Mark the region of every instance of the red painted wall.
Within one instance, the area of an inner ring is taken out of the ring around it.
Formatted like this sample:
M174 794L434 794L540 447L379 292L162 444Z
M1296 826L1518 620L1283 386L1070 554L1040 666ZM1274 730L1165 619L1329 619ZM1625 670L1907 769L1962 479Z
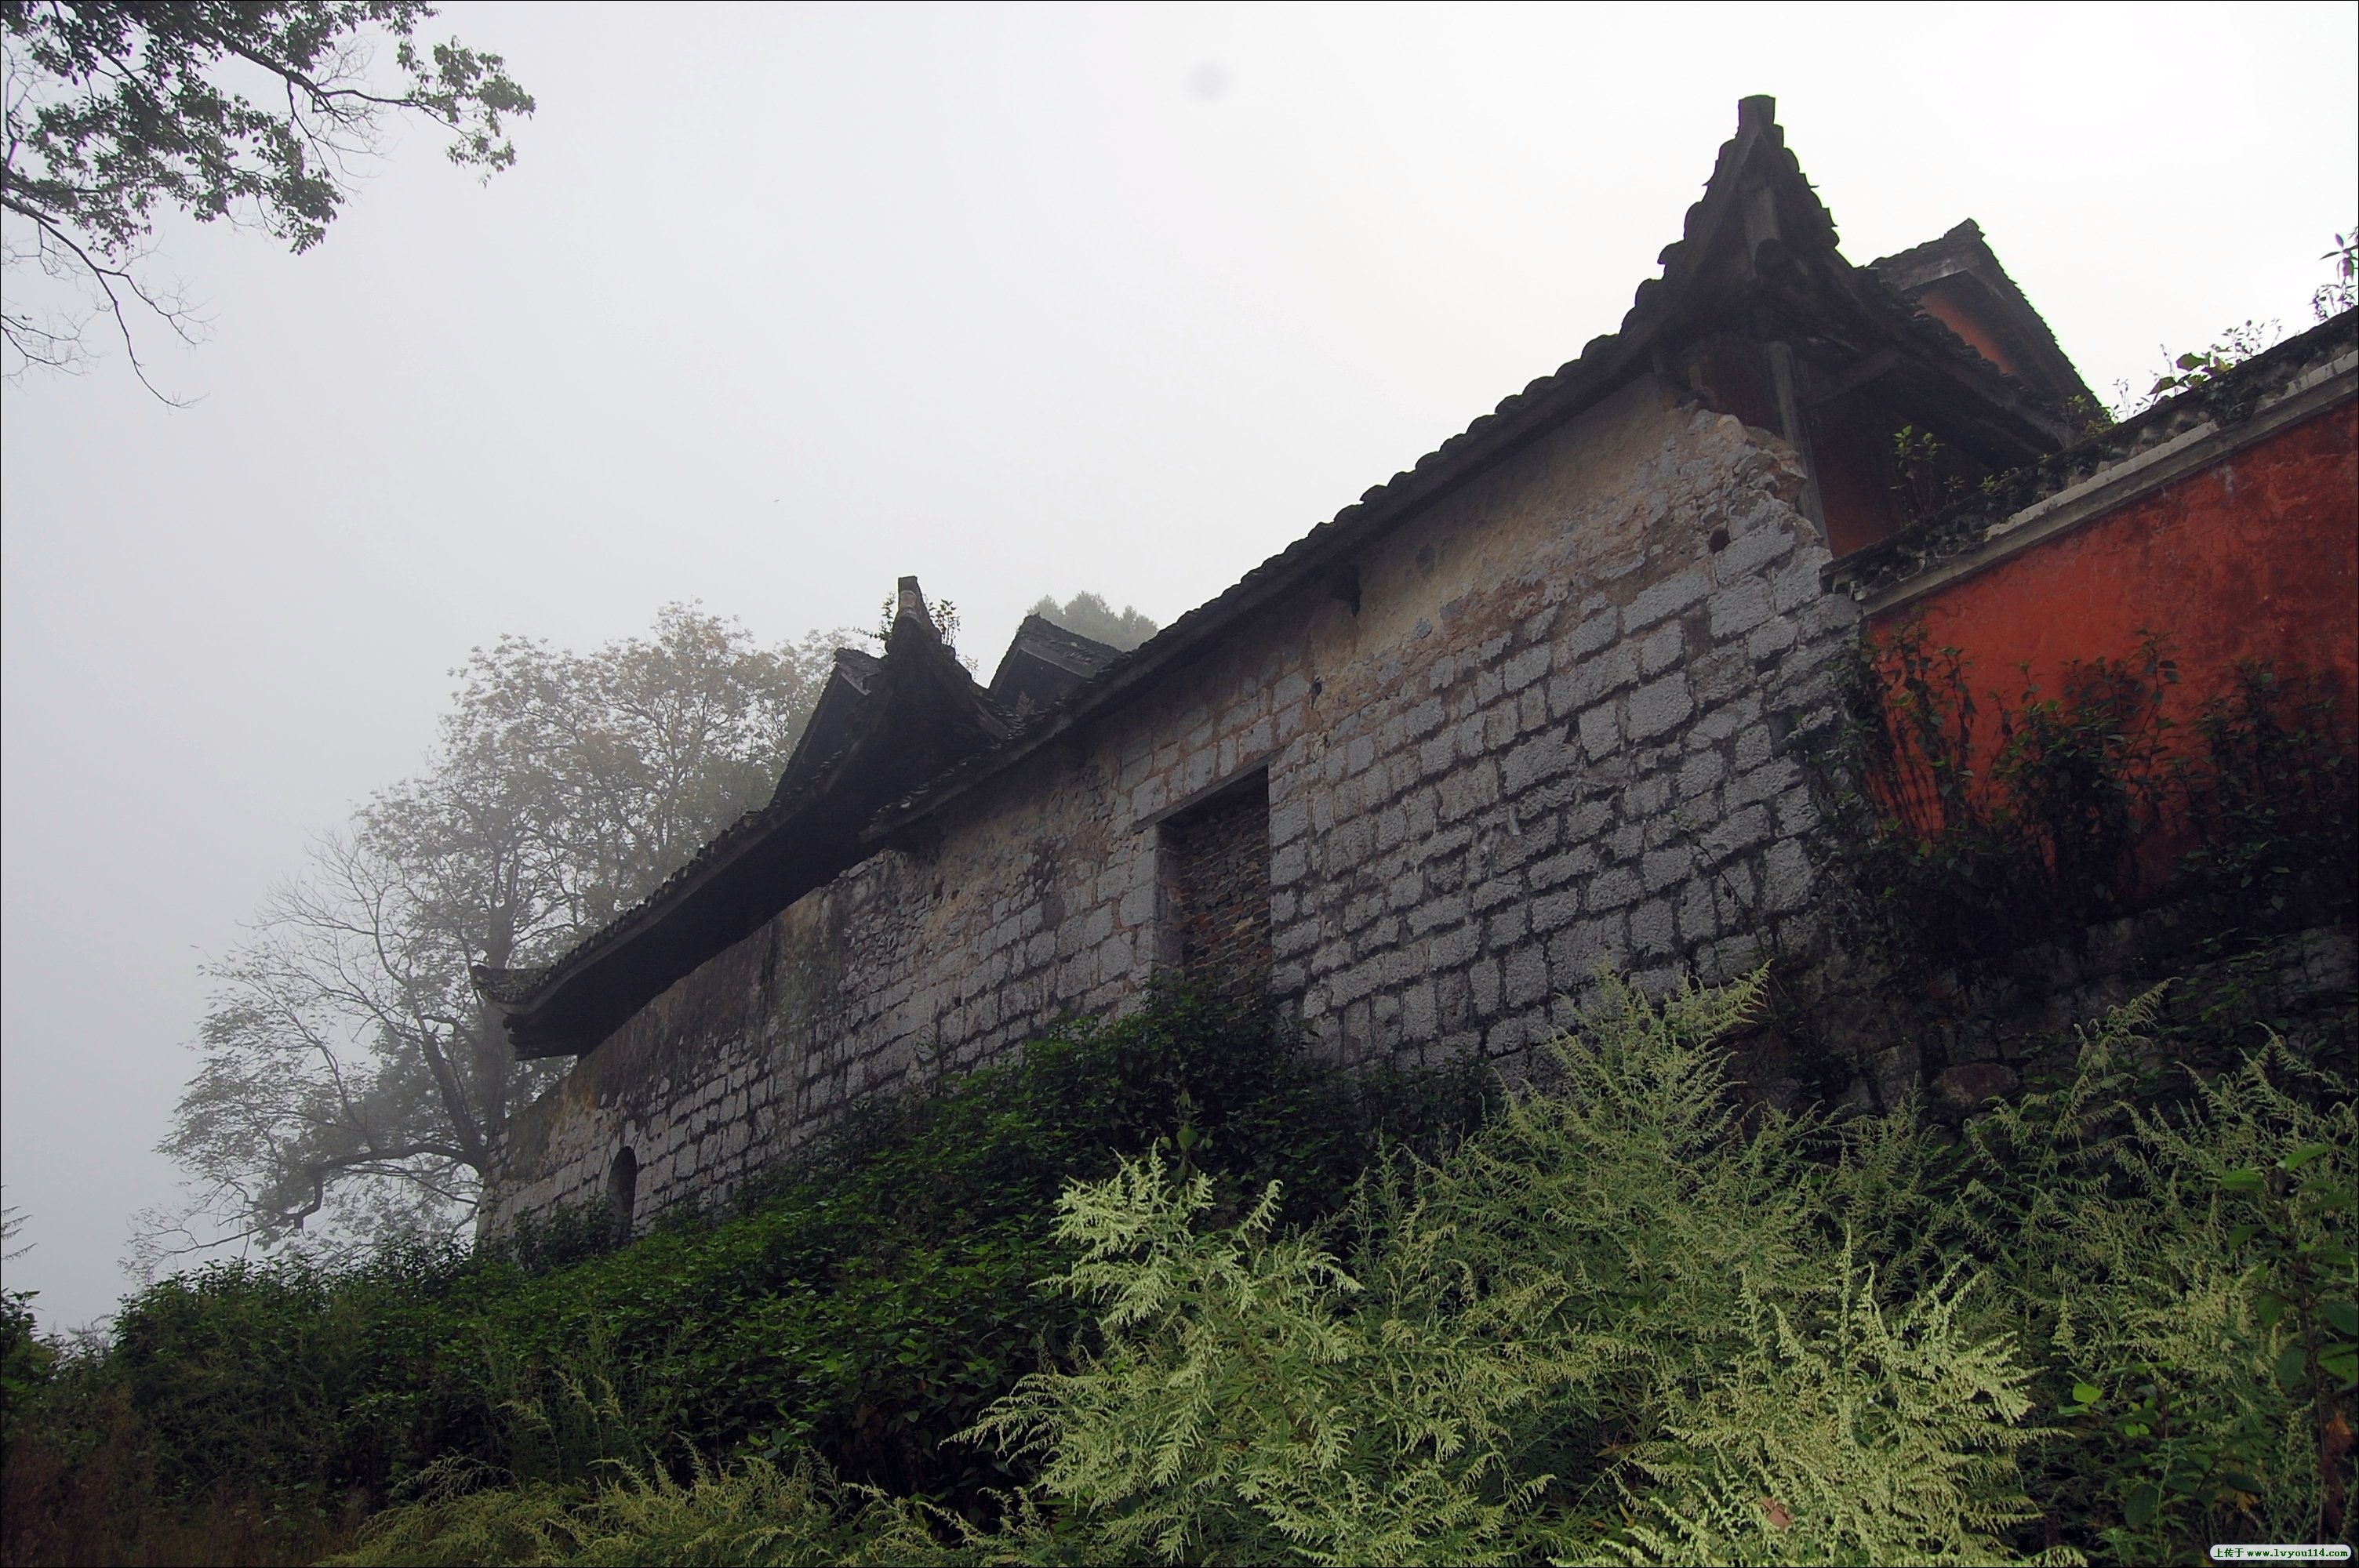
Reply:
M2169 633L2182 683L2167 694L2166 713L2182 722L2247 659L2271 662L2282 675L2299 666L2332 676L2349 718L2359 680L2359 406L2344 404L2197 473L1875 619L1878 633L1907 615L1922 615L1929 647L1962 647L1972 659L1975 689L2021 690L2020 661L2048 693L2068 662L2103 656L2134 664L2142 628Z
M2028 678L2046 696L2059 696L2066 665L2104 657L2138 669L2144 631L2164 632L2180 679L2161 688L2161 712L2177 727L2161 737L2167 751L2194 752L2201 743L2190 724L2206 699L2227 690L2242 660L2267 661L2283 677L2303 670L2331 684L2346 730L2359 708L2359 406L2345 404L2184 479L1872 620L1875 635L1920 616L1928 649L1957 647L1966 654L1972 691L1996 694L2012 708ZM2159 889L2189 841L2180 824L2167 824L2139 845L2134 879L2140 889ZM1984 763L1995 738L1978 722L1976 745Z

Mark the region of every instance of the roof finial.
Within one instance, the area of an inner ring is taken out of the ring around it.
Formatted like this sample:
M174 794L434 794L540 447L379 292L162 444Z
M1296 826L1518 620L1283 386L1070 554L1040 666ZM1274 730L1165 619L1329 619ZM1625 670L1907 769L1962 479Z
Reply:
M920 643L940 645L941 635L915 576L904 576L898 579L897 599L887 642L887 650L908 646L912 639Z
M1752 95L1741 99L1739 104L1739 132L1751 128L1768 128L1775 124L1776 98L1769 95Z

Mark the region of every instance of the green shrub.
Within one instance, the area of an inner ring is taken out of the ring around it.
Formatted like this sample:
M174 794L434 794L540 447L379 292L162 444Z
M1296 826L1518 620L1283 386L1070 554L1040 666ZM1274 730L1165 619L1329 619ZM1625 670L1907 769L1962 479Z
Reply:
M987 1509L980 1493L1017 1478L986 1452L940 1442L1066 1345L1076 1325L1071 1305L1035 1288L1059 1263L1039 1220L1068 1177L1102 1174L1159 1141L1185 1148L1234 1206L1273 1175L1286 1180L1299 1219L1343 1200L1379 1138L1435 1145L1480 1109L1472 1075L1348 1076L1319 1064L1264 1014L1170 991L1116 1022L1074 1022L1029 1044L1018 1060L858 1110L814 1156L743 1195L732 1212L666 1226L625 1248L563 1218L479 1250L413 1246L339 1267L299 1259L229 1262L160 1282L125 1306L109 1353L77 1368L63 1389L15 1375L38 1342L11 1343L8 1441L24 1432L40 1452L41 1494L7 1530L71 1512L77 1467L103 1445L146 1478L92 1513L184 1507L228 1476L282 1514L339 1519L349 1506L376 1509L456 1459L495 1481L577 1487L618 1462L650 1475L745 1454L789 1462L808 1449L848 1478Z
M2118 1562L2199 1561L2211 1541L2337 1540L2352 1483L2350 1430L2355 1344L2353 1195L2359 1183L2359 1121L2347 1079L2299 1060L2271 1038L2234 1068L2155 1104L2136 1056L2160 997L2152 993L2087 1034L2074 1073L2063 1086L1999 1107L1970 1129L1943 1228L1993 1265L2005 1316L2044 1371L2037 1392L2066 1422L2047 1454L2043 1490L2058 1524Z
M579 1564L615 1568L659 1563L687 1568L797 1568L806 1564L917 1564L959 1560L936 1539L952 1529L951 1516L865 1488L842 1485L807 1457L787 1467L753 1455L721 1472L694 1460L685 1480L675 1480L663 1467L614 1466L598 1484L541 1482L488 1488L470 1467L457 1465L429 1478L419 1497L375 1517L352 1552L325 1560L334 1565L415 1564L422 1568L477 1568L484 1564Z
M1843 677L1846 723L1820 779L1834 821L1817 851L1832 874L1832 910L1851 935L1908 976L1984 977L2026 947L2045 942L2078 945L2090 925L2164 901L2180 901L2201 935L2225 946L2349 916L2359 903L2359 759L2346 705L2326 677L2243 662L2196 706L2184 729L2165 712L2165 689L2181 678L2165 635L2145 633L2136 660L2071 662L2046 693L2024 672L2019 693L1975 692L1972 661L1957 647L1929 648L1922 624L1905 622L1877 642L1862 638Z
M1843 1231L1841 1185L1812 1152L1818 1123L1740 1113L1712 1041L1753 1005L1761 978L1722 990L1688 989L1659 1006L1612 985L1613 1009L1556 1044L1557 1080L1512 1098L1499 1117L1436 1162L1397 1160L1367 1187L1349 1265L1308 1235L1276 1232L1277 1189L1234 1226L1203 1227L1210 1193L1149 1157L1060 1198L1058 1235L1080 1253L1060 1283L1099 1307L1096 1341L1071 1367L1029 1377L973 1433L1041 1460L1037 1496L1079 1519L1098 1560L1376 1563L1555 1561L1992 1562L2012 1556L2003 1532L2034 1514L2017 1471L2028 1375L2006 1336L1967 1333L1949 1279L1906 1303L1881 1302Z
M1192 1072L1180 1017L1071 1032L1016 1065L847 1128L831 1162L783 1177L751 1212L535 1274L509 1257L415 1257L333 1275L290 1265L217 1271L150 1293L112 1357L63 1368L34 1392L37 1408L71 1389L149 1444L147 1499L200 1498L204 1423L313 1525L271 1540L332 1542L335 1476L386 1476L353 1563L923 1562L2199 1563L2211 1541L2335 1540L2344 1529L2359 1315L2352 1255L2359 1136L2350 1083L2267 1039L2230 1070L2172 1086L2155 1060L2158 993L2084 1033L2069 1075L1947 1133L1903 1108L1843 1124L1744 1105L1718 1042L1758 1000L1760 977L1653 1001L1608 981L1608 1005L1555 1044L1552 1072L1477 1115L1464 1087L1344 1081L1287 1053L1218 1050L1217 1070ZM229 1388L239 1346L273 1350L259 1392ZM400 1328L368 1347L323 1339Z

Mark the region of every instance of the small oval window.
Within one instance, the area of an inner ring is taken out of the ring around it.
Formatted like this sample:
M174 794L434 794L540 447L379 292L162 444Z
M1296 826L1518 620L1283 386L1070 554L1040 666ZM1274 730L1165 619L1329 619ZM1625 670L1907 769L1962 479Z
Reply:
M615 1157L610 1168L608 1188L614 1235L617 1241L628 1241L632 1231L638 1165L633 1150L625 1146Z

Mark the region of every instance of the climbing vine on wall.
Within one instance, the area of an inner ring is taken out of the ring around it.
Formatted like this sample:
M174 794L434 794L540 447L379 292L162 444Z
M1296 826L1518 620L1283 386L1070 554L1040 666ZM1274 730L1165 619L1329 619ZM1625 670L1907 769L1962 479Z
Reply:
M2045 687L2023 666L2015 695L1984 687L1961 649L1933 646L1914 622L1855 646L1843 679L1845 723L1827 783L1838 827L1823 847L1850 932L1903 971L1976 978L2027 946L2078 940L2090 925L2163 901L2180 900L2211 936L2260 935L2348 913L2355 901L2354 739L2322 678L2247 662L2184 723L2166 712L2165 691L2180 681L2166 636L2147 633L2131 660L2075 661Z

